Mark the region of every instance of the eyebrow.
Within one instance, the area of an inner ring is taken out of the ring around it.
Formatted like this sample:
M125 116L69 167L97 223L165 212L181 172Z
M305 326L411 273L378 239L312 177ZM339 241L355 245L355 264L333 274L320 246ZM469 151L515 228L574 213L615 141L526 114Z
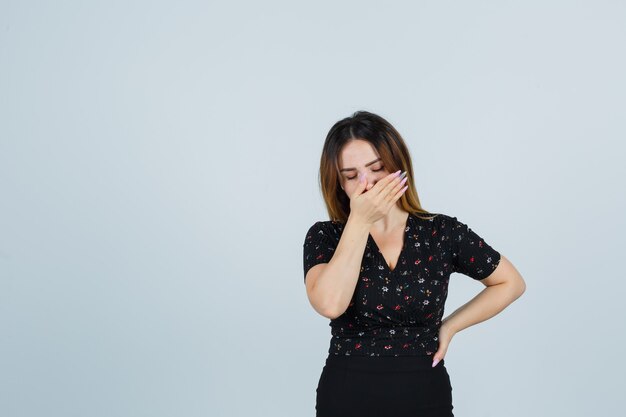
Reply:
M367 167L381 160L382 160L382 158L378 158L374 160L366 164L365 163L365 167ZM341 171L339 172L348 171L353 171L357 169L355 168L344 168L339 170Z

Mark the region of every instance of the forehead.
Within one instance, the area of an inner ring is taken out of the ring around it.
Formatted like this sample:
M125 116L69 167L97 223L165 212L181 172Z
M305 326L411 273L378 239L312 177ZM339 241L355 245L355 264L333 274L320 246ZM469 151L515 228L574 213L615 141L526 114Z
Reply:
M338 161L339 169L352 168L360 168L364 167L368 164L373 162L380 158L373 146L369 142L361 140L353 140L343 147L339 154Z

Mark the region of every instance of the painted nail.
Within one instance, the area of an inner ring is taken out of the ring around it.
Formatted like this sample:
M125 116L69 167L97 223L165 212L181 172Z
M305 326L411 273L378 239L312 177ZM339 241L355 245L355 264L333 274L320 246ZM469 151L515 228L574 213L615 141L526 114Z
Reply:
M395 172L394 175L397 176L401 173L401 170L399 170Z
M400 178L404 178L406 176L407 172L408 171L404 171L399 177Z
M408 177L405 177L405 179L404 177L400 183L400 185L402 185L407 181Z
M432 367L434 367L438 364L439 360L440 359L437 359L433 362Z

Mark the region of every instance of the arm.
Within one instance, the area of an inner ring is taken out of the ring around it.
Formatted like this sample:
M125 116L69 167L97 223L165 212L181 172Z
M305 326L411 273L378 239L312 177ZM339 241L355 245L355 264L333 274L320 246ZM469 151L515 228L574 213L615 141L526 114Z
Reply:
M509 260L502 254L499 264L494 271L486 278L479 281L487 287L472 299L449 315L442 323L442 327L453 334L473 325L486 320L496 315L518 298L525 292L526 286L525 282L517 270Z
M306 276L306 287L309 300L316 311L327 318L334 319L345 312L353 296L357 283L365 248L369 233L370 225L356 218L351 214L348 218L340 239L331 260L327 263L323 263L316 265L310 269Z

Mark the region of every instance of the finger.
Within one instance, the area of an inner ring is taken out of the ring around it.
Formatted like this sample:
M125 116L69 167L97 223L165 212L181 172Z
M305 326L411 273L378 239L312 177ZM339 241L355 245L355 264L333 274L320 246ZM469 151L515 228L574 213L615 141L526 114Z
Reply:
M384 187L384 190L380 192L383 196L384 194L387 199L393 199L396 190L395 187L401 182L405 180L406 176L406 171L405 171L400 175L399 175Z
M439 354L439 352L433 356L432 368L433 367L434 367L439 363L442 358L443 360L443 355Z
M404 187L397 191L392 202L395 204L404 194L407 189L408 189L408 185L405 185Z
M365 189L367 186L367 181L365 177L365 175L359 174L359 180L357 184L357 187L353 193L352 197L358 196L358 195L362 194Z
M432 368L433 367L434 367L445 357L447 349L447 345L440 345L437 351L433 356Z
M397 179L388 186L390 189L385 199L387 202L392 204L396 202L402 195L402 189L406 182L408 178L406 176L400 180Z
M372 192L374 196L379 196L384 189L389 184L400 175L401 171L401 170L396 171L396 172L389 174L377 182L376 183L368 192ZM385 192L384 197L386 194Z

